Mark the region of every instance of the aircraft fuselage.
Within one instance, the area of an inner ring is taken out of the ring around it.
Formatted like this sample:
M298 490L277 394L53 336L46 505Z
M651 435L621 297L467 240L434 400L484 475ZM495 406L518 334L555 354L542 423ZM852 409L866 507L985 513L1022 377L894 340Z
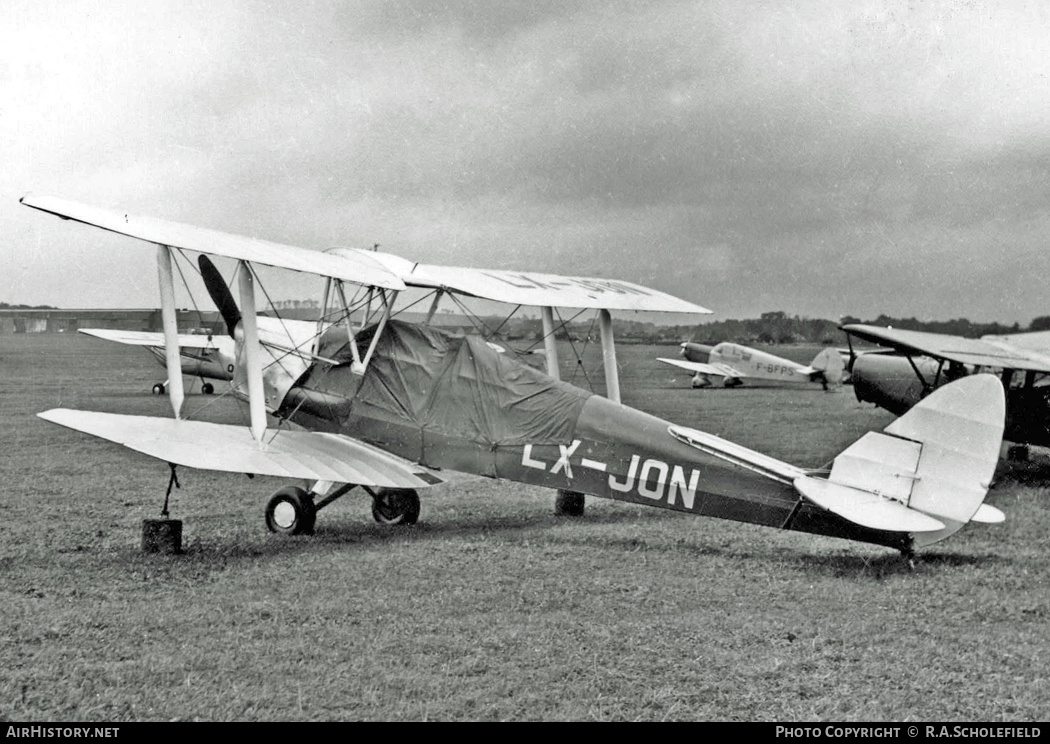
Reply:
M802 500L792 486L734 466L672 436L669 422L558 381L480 343L475 343L428 328L398 322L388 329L394 338L382 340L365 375L353 375L346 365L315 364L289 394L279 414L310 429L343 433L424 465L581 493L672 510L853 539L901 549L908 536L864 528Z
M233 358L225 358L219 350L181 348L180 353L180 363L183 375L220 380L232 380L232 370ZM148 347L152 354L162 366L166 365L165 349L161 347Z
M766 352L728 342L722 342L712 347L690 342L681 344L682 356L689 361L705 364L728 366L751 378L764 380L784 382L813 382L814 375L802 365Z

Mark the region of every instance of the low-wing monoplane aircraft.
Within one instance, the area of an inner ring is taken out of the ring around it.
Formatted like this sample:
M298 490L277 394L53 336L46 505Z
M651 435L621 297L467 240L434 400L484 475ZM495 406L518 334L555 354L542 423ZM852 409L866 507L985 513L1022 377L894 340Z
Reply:
M851 375L857 400L872 403L898 415L908 410L937 388L962 377L984 371L999 374L1006 396L1005 440L1019 444L1050 445L1050 331L1043 331L969 339L958 336L855 324L841 326L849 339L857 338L889 348L886 352L858 354L851 362Z
M828 470L806 470L695 429L671 423L621 404L610 311L704 312L704 308L635 284L612 280L415 264L393 255L350 249L319 252L83 205L52 197L27 195L21 202L33 208L156 244L173 418L55 409L39 414L46 420L109 440L168 463L174 471L177 466L307 480L311 487L287 486L271 496L264 514L270 530L291 534L312 532L318 511L358 485L370 494L376 521L409 524L420 516L418 490L442 481L441 470L460 471L662 508L868 542L906 553L946 538L970 522L1001 522L1004 514L983 502L998 458L1003 419L1003 389L995 377L976 375L935 393L881 432L868 433L836 457ZM201 276L236 345L232 389L248 406L248 424L242 427L183 418L172 263L189 251L236 260L239 303L207 255L198 256ZM456 334L392 317L394 295L410 286L433 292L432 313L441 295L452 294L541 307L548 374L490 347L480 336ZM554 308L598 308L608 397L588 392L559 380L553 321ZM326 277L321 318L312 330L256 314L258 264Z
M231 381L235 358L235 349L233 339L226 336L215 336L202 334L178 334L181 374L201 380L201 392L207 395L214 393L213 380ZM134 346L145 347L158 361L161 365L166 366L165 338L163 333L106 329L94 329L84 328L78 332L108 341ZM152 393L162 395L166 392L169 380L152 385Z
M745 380L784 383L819 383L827 391L829 383L837 385L842 381L844 366L841 356L836 349L823 349L807 367L767 352L728 342L724 342L711 346L690 342L680 344L680 354L684 359L659 358L658 360L693 372L692 388L710 387L711 383L710 376L722 377L724 387L734 387L742 385Z

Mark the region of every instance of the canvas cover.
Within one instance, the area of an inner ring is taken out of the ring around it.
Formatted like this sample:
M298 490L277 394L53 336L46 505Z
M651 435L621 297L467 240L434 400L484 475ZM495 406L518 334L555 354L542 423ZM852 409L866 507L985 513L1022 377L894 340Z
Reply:
M435 328L391 320L384 330L357 392L350 394L348 413L482 444L491 447L530 444L562 444L571 442L584 401L593 394L554 379L508 354L498 353L477 336L455 334ZM328 369L323 376L314 375L305 383L308 388L347 395L352 388L348 364ZM348 344L337 350L322 349L322 355L347 363L352 357ZM374 329L367 329L356 338L362 355L367 350ZM335 347L335 338L322 346Z

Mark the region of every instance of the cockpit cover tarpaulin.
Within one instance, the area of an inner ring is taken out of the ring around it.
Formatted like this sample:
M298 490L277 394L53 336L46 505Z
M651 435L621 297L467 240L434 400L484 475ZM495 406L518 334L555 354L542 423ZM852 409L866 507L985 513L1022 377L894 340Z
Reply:
M498 353L477 336L461 336L430 327L392 321L385 328L353 402L353 412L488 445L563 444L572 441L578 416L590 393L554 379L506 354ZM360 346L367 349L368 339L359 336Z

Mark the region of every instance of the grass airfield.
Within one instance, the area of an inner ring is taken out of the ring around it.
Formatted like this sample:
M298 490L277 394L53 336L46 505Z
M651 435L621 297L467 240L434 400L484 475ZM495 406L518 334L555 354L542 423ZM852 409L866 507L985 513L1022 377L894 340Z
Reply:
M1044 721L1050 716L1050 498L1050 457L1002 465L987 501L1007 513L1004 525L974 525L923 552L914 572L890 549L589 498L584 519L556 518L550 490L462 476L424 493L420 525L388 528L371 521L367 496L353 492L320 513L316 535L281 539L265 531L262 507L283 481L179 469L182 488L172 494L171 515L184 521L183 555L163 556L140 553L141 519L158 517L169 477L166 464L37 419L35 413L55 406L170 416L169 402L148 392L165 373L147 353L74 334L0 337L0 670L0 721L231 720L481 720ZM677 348L619 345L623 402L681 424L703 429L801 466L819 467L865 431L887 425L892 416L855 400L850 387L829 393L813 388L690 389L686 372L654 361ZM245 416L230 397L201 396L195 382L185 410L216 421L241 422ZM798 347L773 351L808 364L816 349ZM564 358L563 378L587 385L570 360ZM590 371L600 369L600 347L585 352Z

